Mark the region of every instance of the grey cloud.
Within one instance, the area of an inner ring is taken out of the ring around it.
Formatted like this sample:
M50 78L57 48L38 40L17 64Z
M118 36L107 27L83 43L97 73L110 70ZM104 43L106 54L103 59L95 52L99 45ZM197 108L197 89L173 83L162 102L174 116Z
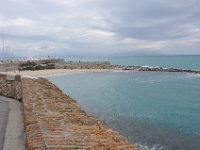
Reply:
M15 52L21 55L32 55L40 53L46 54L48 53L53 54L57 53L61 55L67 53L77 55L79 53L88 55L89 53L101 55L119 53L146 53L148 49L153 54L199 54L200 40L199 32L200 28L200 1L196 0L125 0L121 1L111 0L45 0L42 1L36 0L8 0L1 2L0 9L0 36L7 41L7 46L11 46Z

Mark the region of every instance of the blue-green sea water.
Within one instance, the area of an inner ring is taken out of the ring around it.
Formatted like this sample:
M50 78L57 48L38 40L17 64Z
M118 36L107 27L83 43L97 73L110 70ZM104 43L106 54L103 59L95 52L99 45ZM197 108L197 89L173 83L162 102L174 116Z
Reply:
M127 137L131 143L136 143L140 150L144 150L148 149L153 150L200 150L200 76L195 74L177 73L146 72L128 71L124 71L120 72L116 71L110 72L96 73L68 74L70 75L50 76L47 78L76 100L82 107L86 111L107 122L110 127Z
M111 128L126 136L131 143L136 143L139 149L140 150L200 150L200 75L185 73L149 72L127 71L109 71L111 72L95 73L69 74L68 75L52 76L46 77L63 90L67 94L77 100L84 110L100 119L105 121ZM124 65L157 66L169 68L190 69L200 70L200 56L148 56L146 57L90 58L67 58L66 61L109 61L113 64L118 65Z
M69 61L108 61L115 65L121 65L128 66L132 65L139 66L149 66L154 67L158 66L159 67L170 68L185 69L200 70L200 56L190 56L184 55L186 56L144 56L126 57L110 57L88 58L67 58L64 60Z

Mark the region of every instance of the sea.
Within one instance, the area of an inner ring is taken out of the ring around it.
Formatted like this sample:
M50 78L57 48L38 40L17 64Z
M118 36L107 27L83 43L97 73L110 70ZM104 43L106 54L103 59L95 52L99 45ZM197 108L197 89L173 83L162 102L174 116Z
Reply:
M200 150L200 75L188 73L151 72L133 71L110 71L106 72L90 73L69 74L53 76L48 76L47 78L59 87L68 95L75 99L87 113L91 114L106 122L109 127L127 137L130 143L136 144L139 150ZM138 57L95 58L67 58L66 61L109 61L114 64L121 65L125 65L156 66L170 68L170 67L182 69L187 69L200 70L200 56L152 56L144 57L140 56Z

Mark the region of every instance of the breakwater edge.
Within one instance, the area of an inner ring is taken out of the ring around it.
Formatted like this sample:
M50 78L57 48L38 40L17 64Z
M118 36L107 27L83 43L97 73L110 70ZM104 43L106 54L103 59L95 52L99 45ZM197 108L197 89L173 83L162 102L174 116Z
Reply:
M16 72L17 70L21 71L25 71L30 70L30 71L39 70L59 69L73 70L74 69L96 69L123 70L127 70L144 71L148 71L167 72L178 72L189 73L200 74L200 70L189 69L173 68L168 68L160 66L152 67L154 66L145 66L131 65L127 66L121 65L116 65L112 64L108 61L92 62L86 62L82 61L76 62L70 61L66 61L63 59L46 59L44 60L38 60L10 62L6 62L0 63L0 71L3 72L7 72L11 71Z
M98 149L129 149L136 150L135 146L128 143L127 139L120 134L107 127L105 123L100 120L97 120L94 116L88 115L85 111L81 109L77 102L70 97L66 95L59 89L54 85L46 79L41 78L17 76L12 77L12 82L11 87L8 81L11 77L5 74L1 74L1 81L4 85L0 87L1 95L15 98L20 97L18 99L22 100L24 122L25 138L25 148L29 150L38 149ZM14 95L11 89L11 93L7 92L16 85L15 82L19 83L20 95L16 91ZM6 91L5 88L10 88Z

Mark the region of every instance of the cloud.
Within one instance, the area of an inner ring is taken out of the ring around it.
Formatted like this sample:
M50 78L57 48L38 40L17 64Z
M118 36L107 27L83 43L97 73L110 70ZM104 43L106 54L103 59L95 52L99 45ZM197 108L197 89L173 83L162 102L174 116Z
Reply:
M130 45L133 47L131 48L144 49L160 49L165 47L168 46L169 42L167 41L152 41L142 40L130 38L126 39L121 43L127 44L125 45Z
M3 28L16 26L14 27L30 27L35 23L31 20L26 18L20 18L12 19L0 18L0 27Z
M9 0L1 2L0 9L0 37L5 39L7 47L11 47L10 49L17 55L55 55L56 53L63 56L69 53L76 55L80 52L81 54L95 53L99 55L114 54L114 53L139 52L144 54L148 51L153 53L166 54L200 54L199 48L200 46L200 20L198 19L200 16L200 2L197 0L168 0L164 1L156 0L143 0L139 1L133 0L125 0L121 1L111 0L55 0Z

